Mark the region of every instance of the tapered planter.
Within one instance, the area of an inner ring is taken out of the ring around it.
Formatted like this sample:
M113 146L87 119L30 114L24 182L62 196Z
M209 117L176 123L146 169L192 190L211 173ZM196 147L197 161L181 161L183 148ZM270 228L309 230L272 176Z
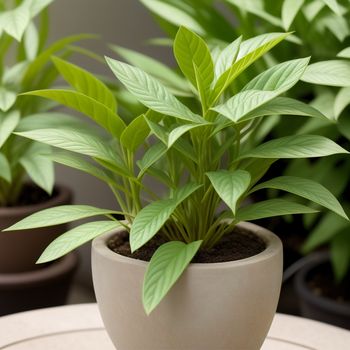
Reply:
M14 273L30 271L43 267L35 264L36 261L47 246L59 235L66 231L68 227L66 224L51 227L29 230L5 232L1 232L4 229L23 219L23 218L41 210L60 205L71 204L72 200L72 195L70 190L63 186L57 186L55 190L56 195L44 202L39 204L33 205L13 207L0 207L0 269L0 273Z
M308 281L316 269L330 268L330 259L328 253L318 254L318 257L312 260L297 273L295 280L295 287L298 297L302 316L305 317L332 324L339 327L350 329L350 303L339 303L332 299L317 294L310 289L308 285Z
M29 230L5 232L0 232L0 315L40 308L61 305L65 303L78 262L76 254L71 254L64 258L49 264L37 265L35 263L45 248L59 235L68 230L67 224L44 228ZM55 195L48 200L40 204L6 208L0 207L0 231L5 228L38 211L60 205L70 204L72 200L72 195L70 190L62 186L57 186L54 191Z
M282 245L278 237L261 227L248 223L243 223L242 226L260 236L266 242L267 248L256 256L232 262L205 264L191 264L163 301L150 316L146 316L141 301L142 281L148 263L119 255L111 251L107 246L107 242L116 232L98 237L93 241L92 254L92 266L95 291L100 311L109 336L118 350L133 350L137 349L150 350L226 350L230 349L245 350L258 350L264 341L276 310L282 278Z

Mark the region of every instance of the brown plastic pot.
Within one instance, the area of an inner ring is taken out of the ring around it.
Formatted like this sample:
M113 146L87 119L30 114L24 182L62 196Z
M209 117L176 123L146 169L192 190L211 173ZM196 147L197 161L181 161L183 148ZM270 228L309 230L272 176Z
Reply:
M143 279L148 263L116 254L107 247L108 241L121 230L100 236L93 241L92 250L92 267L95 292L102 318L109 336L118 350L177 350L181 349L192 350L226 350L230 349L245 350L256 350L260 349L269 329L276 310L282 278L282 245L278 237L271 232L256 225L242 222L242 226L262 238L266 243L266 250L250 258L229 262L205 264L191 264L157 308L148 317L144 311L141 300Z
M42 268L42 266L34 264L45 248L59 235L66 231L68 228L67 224L44 228L29 230L6 232L1 232L4 229L23 219L23 218L41 210L60 205L71 204L72 200L72 193L67 187L61 186L57 186L55 190L56 195L45 202L34 205L14 207L0 207L0 269L0 273L13 273L30 271Z

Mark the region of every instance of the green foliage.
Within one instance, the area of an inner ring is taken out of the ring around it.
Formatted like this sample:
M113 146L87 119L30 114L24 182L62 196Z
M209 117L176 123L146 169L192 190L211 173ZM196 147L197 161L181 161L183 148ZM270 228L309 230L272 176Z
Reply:
M149 111L140 115L135 115L132 121L117 128L119 118L114 117L106 123L107 114L96 113L96 103L100 104L100 111L105 111L114 105L106 86L78 67L61 60L55 60L58 69L71 87L70 96L79 96L79 103L67 96L62 99L64 104L90 117L103 128L104 137L83 130L67 119L61 128L41 125L39 129L17 132L22 136L62 150L50 158L93 175L106 182L115 195L126 221L119 223L112 215L116 211L76 206L66 215L67 207L51 209L48 220L46 210L26 219L10 229L36 226L45 217L45 224L56 223L65 217L67 221L94 215L107 215L112 221L98 221L78 227L62 235L45 250L38 262L46 262L59 257L90 239L123 225L130 233L131 251L139 250L156 235L161 235L167 242L156 251L149 265L144 281L143 300L146 312L151 313L183 272L198 250L211 248L225 235L231 232L240 220L253 220L270 216L317 212L317 210L289 199L272 199L244 207L244 200L253 191L263 188L276 188L310 200L334 211L345 221L347 217L337 200L327 189L309 179L279 177L257 184L273 163L281 158L305 158L347 153L343 148L324 136L302 134L278 138L265 142L252 142L263 121L271 119L271 114L292 114L316 117L327 120L317 109L293 99L278 96L295 85L307 67L308 59L288 61L267 70L249 82L234 94L230 89L241 73L288 35L284 33L265 34L246 40L237 39L219 52L220 66L215 71L216 61L204 40L187 28L179 28L174 44L174 51L181 70L195 91L192 99L180 100L159 80L143 70L107 57L108 65L119 80ZM58 90L31 91L28 95L42 96L58 101ZM162 195L154 192L148 181L150 177L166 186L167 193ZM82 103L88 98L94 103Z
M51 86L59 74L50 60L52 53L68 57L73 49L69 46L76 42L92 36L82 35L68 37L55 42L46 48L46 38L48 30L45 25L46 21L46 7L54 0L24 0L13 2L5 1L0 11L0 164L0 206L15 205L18 197L20 195L24 179L27 175L34 183L50 194L54 185L54 178L53 161L47 156L51 153L49 147L22 139L13 133L28 124L32 129L36 126L31 121L37 123L47 117L59 115L51 111L54 106L31 99L17 96L27 90L41 89ZM73 79L75 72L70 72ZM61 62L57 58L57 65ZM30 118L35 115L35 119Z

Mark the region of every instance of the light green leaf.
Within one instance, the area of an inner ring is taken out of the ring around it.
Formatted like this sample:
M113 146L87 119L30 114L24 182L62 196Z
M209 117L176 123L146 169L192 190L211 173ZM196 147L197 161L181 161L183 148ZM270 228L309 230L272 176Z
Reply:
M285 97L277 97L270 101L255 109L251 112L246 115L241 121L245 121L254 118L262 116L271 115L287 115L306 116L318 118L325 120L328 119L332 120L331 116L327 117L315 108L311 106L300 101Z
M240 48L237 58L234 64L224 73L219 78L216 83L213 91L211 101L213 105L229 85L233 82L235 78L239 75L253 63L257 60L264 54L269 51L275 46L289 35L289 33L271 33L269 34L264 34L242 42Z
M296 16L303 5L305 1L306 0L286 0L283 2L282 9L282 19L283 25L285 30L288 31Z
M20 84L22 78L26 70L29 63L28 61L24 61L17 63L10 67L6 68L4 72L3 73L2 81L4 85L15 85Z
M237 170L232 172L228 171L220 170L221 171L210 172L206 173L210 180L215 190L222 200L226 203L235 216L236 210L236 206L238 202L241 197L247 190L250 184L251 178L249 172L242 170Z
M1 148L11 134L15 129L20 119L20 113L17 111L12 111L12 112L5 114L4 114L0 112L0 148Z
M50 90L43 90L31 91L22 95L31 95L38 96L53 100L77 111L91 118L117 138L119 138L122 132L125 128L125 122L113 111L98 101L82 93L70 90L56 90L52 89Z
M107 209L102 209L87 205L61 205L53 208L45 209L28 216L10 227L3 231L8 231L30 229L44 227L53 226L95 216L103 215L116 214L117 212L113 210Z
M67 82L79 92L90 97L104 105L109 109L115 113L117 107L115 98L113 94L106 85L90 73L87 71L73 64L63 60L57 57L53 57L52 59L57 69Z
M307 239L302 248L302 253L306 254L321 245L329 241L339 232L349 227L349 221L342 218L332 212L328 212L330 213L325 214L319 223L313 231L308 235Z
M350 47L348 47L340 51L337 55L337 57L344 58L350 58Z
M131 251L133 252L141 247L156 235L172 214L178 205L200 187L194 183L190 183L179 189L175 190L172 197L153 202L145 207L138 213L133 222L130 233L130 241Z
M212 109L229 119L236 123L244 119L250 113L267 102L270 101L277 96L277 92L269 91L249 90L247 91L242 91L235 95L223 104L217 106Z
M140 0L150 11L163 18L176 26L181 27L179 26L184 26L200 34L205 34L205 29L197 22L195 17L189 15L189 14L177 7L162 1L156 0Z
M236 221L248 221L271 217L284 215L299 214L311 213L315 213L318 211L303 205L285 200L281 199L270 199L253 204L239 209L236 216Z
M308 21L308 22L312 22L315 17L319 14L321 10L325 7L325 3L321 0L314 0L304 5L302 11Z
M348 22L349 21L340 16L336 15L332 13L332 14L329 15L319 20L318 24L323 30L322 26L328 29L339 41L343 42L348 35L350 34L350 30Z
M202 118L195 114L171 94L166 87L165 87L157 80L138 68L129 65L112 59L107 57L106 59L108 64L115 75L138 100L147 107L160 113L193 122L201 122Z
M45 263L59 258L65 255L78 247L100 235L110 232L122 226L119 222L113 221L99 221L87 223L74 228L68 231L60 236L56 239L48 246L40 257L37 263Z
M5 88L0 86L0 110L4 111L5 112L11 108L15 102L16 100L17 95L16 93Z
M293 135L269 141L260 145L254 149L242 155L240 158L250 158L248 157L259 158L300 158L319 157L342 153L349 153L347 151L326 137L315 135Z
M245 163L241 164L242 169L250 173L251 179L251 185L255 184L264 176L271 166L276 160L277 159L265 159L261 158L261 159L257 158L257 159L246 160Z
M347 219L348 218L339 202L330 191L320 184L312 180L304 178L292 176L281 176L259 184L250 191L254 192L261 189L271 188L286 191L307 199L324 207L330 210Z
M301 80L311 83L315 84L331 86L343 87L350 86L350 62L343 60L329 60L315 63L308 66Z
M106 172L101 169L96 167L81 157L70 152L60 151L61 152L56 152L49 157L55 162L84 172L107 183L111 183L112 179L108 176Z
M340 89L335 98L334 105L334 114L336 119L338 119L340 115L343 111L350 103L350 87L345 87Z
M138 147L144 143L150 132L150 129L146 120L145 119L144 115L141 115L136 118L126 127L121 136L120 140L121 144L132 152L134 152Z
M184 27L180 27L175 38L174 45L174 55L181 70L195 88L199 89L198 85L202 85L205 96L208 96L210 92L210 86L214 76L214 67L210 52L208 47L204 40L196 34ZM198 71L198 75L196 75L195 68L196 67Z
M0 174L0 178L2 178L9 183L11 183L12 176L11 173L11 168L8 160L3 153L0 152L0 170L1 168Z
M33 181L35 183L49 194L51 194L53 189L54 183L54 168L52 160L48 157L51 155L51 149L46 145L37 143L33 143L30 147L22 156L19 161L29 176Z
M38 52L39 46L39 37L38 32L34 23L30 22L24 34L24 46L27 60L31 61L35 58Z
M207 125L210 125L208 124L186 124L175 128L169 133L167 145L169 149L182 135L195 128Z
M145 276L143 287L143 303L145 311L149 315L167 294L171 288L182 274L199 249L202 241L196 241L188 244L176 241L166 243L157 249L152 258L148 266Z
M164 64L150 57L135 51L113 45L110 45L110 48L119 55L126 61L134 66L138 67L147 73L159 79L162 83L168 87L169 91L176 95L181 96L188 96L191 92L188 82L173 70Z
M30 6L29 7L31 15L32 18L39 14L42 10L54 1L55 0L33 0L29 1Z
M154 164L168 151L167 147L164 143L160 142L151 146L146 152L141 160L137 162L138 168L139 166L140 171L137 178L141 178L153 164Z
M331 243L331 250L330 248L331 256L331 260L336 280L336 281L341 282L346 275L348 271L350 264L350 244L349 227L337 234Z
M308 56L307 58L297 59L284 62L276 65L265 71L249 82L242 90L254 90L275 91L280 94L292 88L299 80L302 76L306 69L310 59Z
M53 146L70 151L101 159L112 164L116 162L115 153L111 148L107 146L106 142L102 139L88 135L73 129L72 130L64 129L39 129L30 131L15 133L18 135L44 143Z
M337 0L322 0L334 13L340 16L341 16L341 12Z

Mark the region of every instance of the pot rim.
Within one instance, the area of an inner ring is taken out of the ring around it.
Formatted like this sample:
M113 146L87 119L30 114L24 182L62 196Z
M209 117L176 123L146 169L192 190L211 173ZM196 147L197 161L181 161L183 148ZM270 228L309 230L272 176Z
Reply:
M350 316L350 305L345 303L341 305L335 301L329 298L322 296L315 296L307 286L305 282L307 277L311 270L320 265L330 261L330 253L326 252L319 254L316 258L308 263L296 274L295 279L295 287L299 296L304 299L309 303L320 308L322 308L333 313L335 312L342 315L346 316Z
M77 252L73 252L68 254L62 258L40 269L25 272L13 273L0 273L0 290L15 289L13 288L20 289L34 285L45 284L49 281L54 280L77 268L79 260Z
M55 184L54 188L56 189L57 193L56 195L43 202L35 204L18 206L8 207L0 207L0 218L3 217L13 216L14 217L21 217L29 215L34 212L36 212L50 207L54 207L63 203L68 203L72 198L72 193L70 189L66 186L61 184Z
M221 268L232 268L239 267L243 265L255 264L268 259L282 251L282 244L279 238L272 232L258 225L247 222L242 222L237 225L243 227L244 227L264 240L266 246L265 250L251 257L243 259L232 261L212 263L192 263L186 268L192 270L198 270L196 269L204 270ZM108 240L117 233L125 229L121 227L111 232L102 235L94 239L92 243L92 249L98 254L109 260L112 260L119 263L130 264L145 268L149 262L127 257L114 252L107 247Z

